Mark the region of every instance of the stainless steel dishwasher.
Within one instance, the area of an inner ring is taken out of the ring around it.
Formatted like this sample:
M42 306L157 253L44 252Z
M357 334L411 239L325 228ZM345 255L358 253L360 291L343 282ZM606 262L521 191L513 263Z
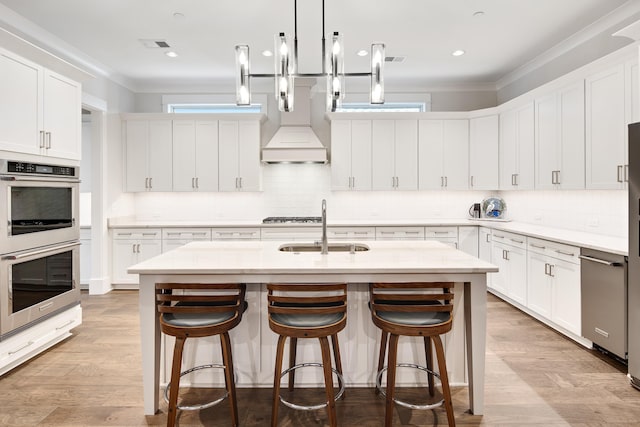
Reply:
M626 257L610 253L582 248L581 253L581 284L582 336L592 341L595 347L602 349L626 361L627 357L627 266Z

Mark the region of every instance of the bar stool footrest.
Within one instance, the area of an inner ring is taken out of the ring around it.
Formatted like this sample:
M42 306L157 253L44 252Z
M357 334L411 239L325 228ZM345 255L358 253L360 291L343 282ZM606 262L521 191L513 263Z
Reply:
M324 408L328 406L328 402L316 405L298 405L293 403L286 400L280 395L279 398L282 403L286 406L292 409L299 410L303 410L307 411L316 410ZM309 367L318 367L322 368L324 366L320 363L301 363L303 364L298 364L285 370L281 373L280 378L283 378L284 376L297 369ZM334 398L335 401L339 400L343 394L345 390L345 385L343 376L335 369L331 368L332 372L338 377L339 383L341 386L338 392Z
M411 409L418 410L428 410L440 407L444 404L444 398L438 402L430 404L418 405L409 403L395 398L391 399L397 404L404 407ZM396 364L396 367L411 368L415 369L431 374L440 379L439 373L432 371L425 367L420 365L404 363ZM382 376L384 372L388 370L388 366L386 366L378 372L376 379L376 387L381 394L386 397L386 393L383 389L381 382Z
M228 391L225 391L224 395L217 399L209 402L198 405L182 406L178 405L176 409L185 410L200 410L208 408L216 405L220 403L226 399L229 395ZM196 371L206 369L226 369L224 365L218 364L205 364L207 365L202 365L191 368L180 373L180 377L182 377ZM171 383L169 382L165 388L164 393L164 399L168 404L169 400L168 395Z

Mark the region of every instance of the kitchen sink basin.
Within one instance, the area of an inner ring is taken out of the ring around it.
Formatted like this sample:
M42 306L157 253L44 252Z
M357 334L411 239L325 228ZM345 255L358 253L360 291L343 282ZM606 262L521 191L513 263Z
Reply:
M313 243L294 243L284 244L279 247L279 251L296 253L305 252L321 252L322 246L320 242ZM328 243L328 252L353 252L351 253L367 251L370 249L367 245L359 243L340 242L338 243Z

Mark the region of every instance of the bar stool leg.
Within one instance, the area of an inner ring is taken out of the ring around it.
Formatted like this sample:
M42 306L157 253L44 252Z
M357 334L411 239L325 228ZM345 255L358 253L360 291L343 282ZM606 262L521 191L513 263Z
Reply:
M381 335L381 339L379 356L378 367L376 373L376 375L382 370L384 366L384 362L386 354L387 343L388 333L382 331ZM375 395L379 394L379 390L376 386L375 391Z
M444 399L444 405L446 410L449 426L450 427L455 427L455 420L452 403L452 399L449 384L445 357L442 342L440 336L436 334L433 338L438 364Z
M386 427L392 427L394 408L394 402L393 400L395 392L396 369L397 359L397 351L399 336L394 334L391 334L389 341L387 378L386 395L385 426Z
M171 376L171 383L168 408L167 427L174 427L176 422L177 412L177 403L179 388L182 356L186 337L176 337L175 340Z
M285 336L279 335L278 339L275 366L273 394L272 414L271 421L271 427L277 427L278 417L279 400L280 392L280 382L282 370L282 365L284 349L286 338Z
M297 337L290 337L289 348L289 366L291 369L294 365L295 367L297 348ZM295 370L291 370L288 375L288 387L289 391L293 391L294 387L295 377Z
M431 343L431 339L428 335L424 337L424 342L426 361L426 366L429 371L428 376L428 381L429 395L433 397L435 392L434 379L434 375L430 372L433 372L433 356Z
M233 372L233 366L231 346L230 338L228 332L225 332L220 335L221 340L223 360L225 368L225 380L229 397L230 408L233 427L237 427L239 425L237 404L236 395L236 390Z
M337 420L335 404L333 387L331 354L327 337L319 337L322 353L322 359L324 375L326 396L328 405L327 410L329 418L330 427L337 427Z
M341 376L343 374L341 362L341 358L338 339L337 333L331 336L332 346L336 369ZM338 376L338 385L340 389L343 385L340 376ZM346 390L343 393L341 398L343 399L345 398Z

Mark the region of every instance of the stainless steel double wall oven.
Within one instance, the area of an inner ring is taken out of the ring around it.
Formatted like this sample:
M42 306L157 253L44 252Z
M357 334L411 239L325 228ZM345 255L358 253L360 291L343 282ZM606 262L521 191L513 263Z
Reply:
M73 166L31 163L6 160L0 160L0 215L0 341L38 321L46 318L80 302L79 278L79 169Z

